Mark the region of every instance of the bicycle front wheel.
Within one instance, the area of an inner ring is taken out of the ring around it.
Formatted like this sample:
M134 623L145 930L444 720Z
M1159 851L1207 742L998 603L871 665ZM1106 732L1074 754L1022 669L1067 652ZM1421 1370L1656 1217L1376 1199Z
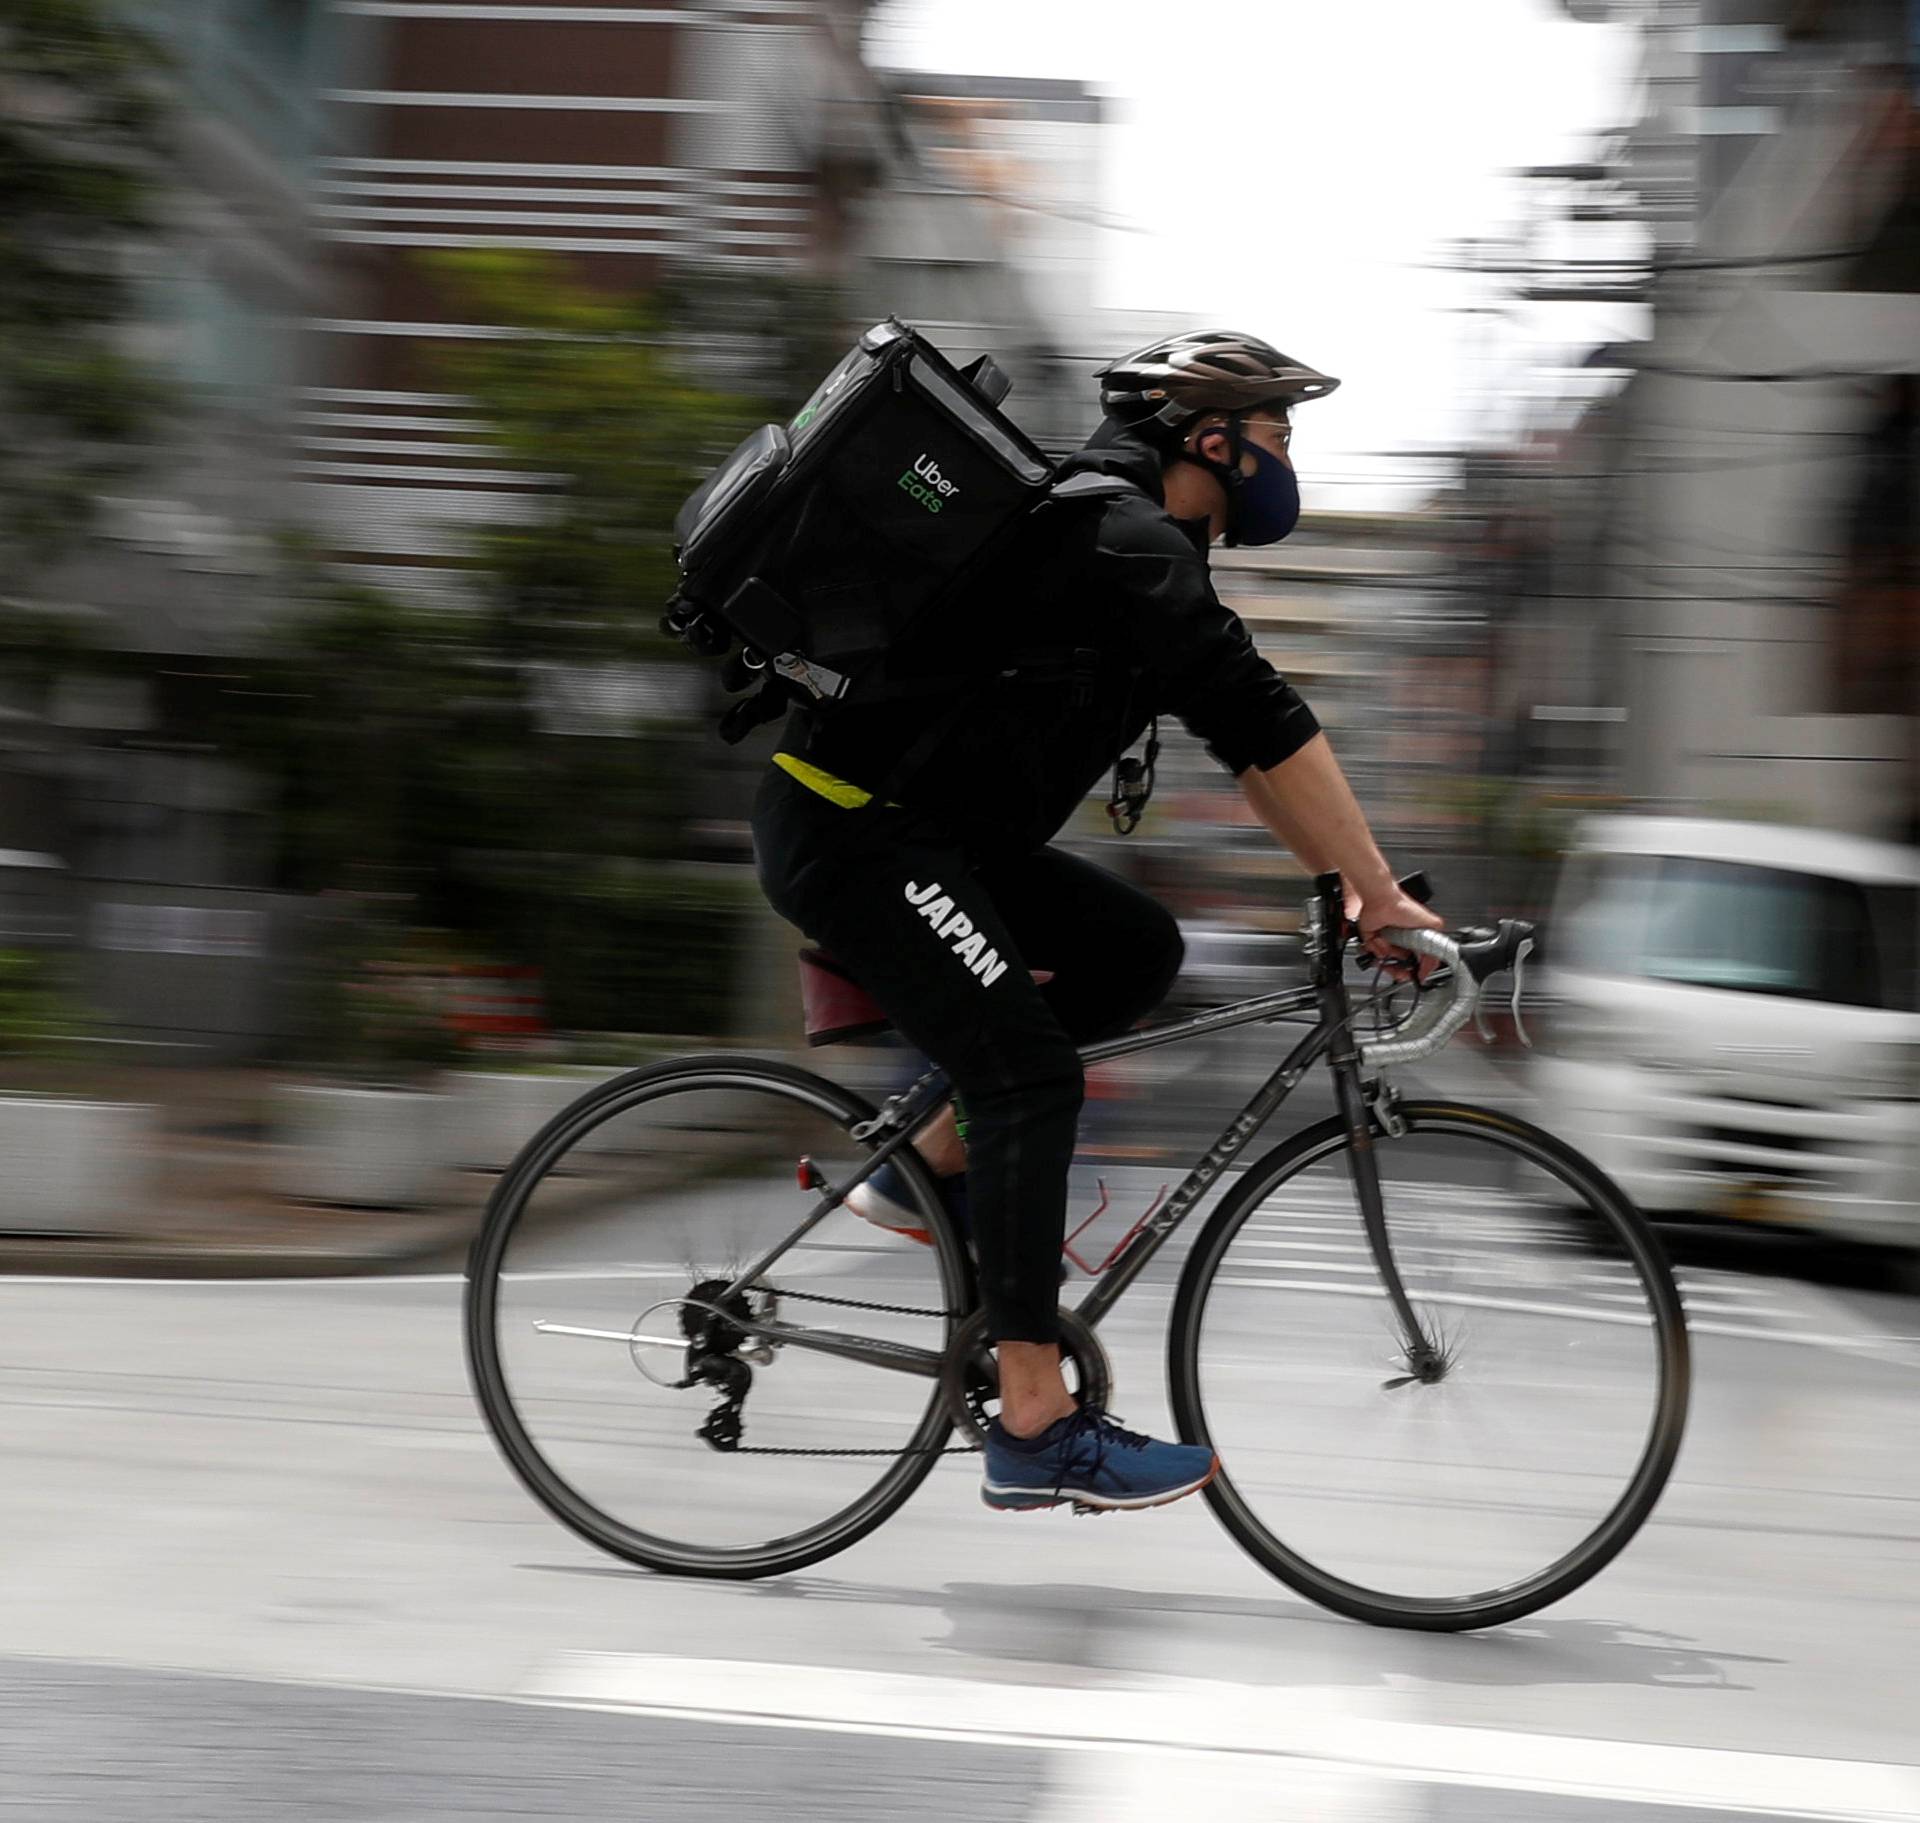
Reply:
M1602 1172L1549 1135L1504 1113L1451 1104L1406 1103L1404 1136L1372 1134L1392 1251L1421 1324L1442 1347L1446 1370L1435 1380L1410 1373L1399 1328L1360 1221L1348 1135L1336 1119L1306 1130L1250 1167L1210 1220L1183 1272L1170 1337L1173 1406L1183 1439L1213 1445L1224 1467L1206 1495L1230 1533L1270 1573L1323 1606L1374 1624L1449 1631L1503 1623L1557 1600L1595 1574L1625 1545L1652 1509L1677 1457L1688 1400L1690 1355L1680 1299L1656 1239L1641 1215Z
M516 1474L556 1518L607 1551L662 1572L744 1578L798 1568L844 1548L882 1522L922 1481L950 1434L936 1364L972 1300L969 1262L911 1148L896 1153L931 1240L926 1246L881 1231L837 1207L742 1291L726 1297L728 1285L802 1225L825 1183L842 1186L868 1151L851 1130L874 1112L869 1104L811 1073L751 1058L708 1055L631 1073L591 1091L534 1137L500 1181L470 1255L466 1307L469 1367L487 1422ZM758 1336L753 1320L891 1344L933 1363L922 1375Z

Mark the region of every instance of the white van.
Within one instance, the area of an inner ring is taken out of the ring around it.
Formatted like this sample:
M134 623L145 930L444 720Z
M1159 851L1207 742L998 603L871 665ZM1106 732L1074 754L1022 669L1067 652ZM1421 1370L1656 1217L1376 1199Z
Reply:
M1803 828L1651 816L1595 818L1582 825L1566 861L1542 951L1553 1031L1538 1063L1544 1122L1594 1158L1650 1214L1715 1216L1812 1228L1846 1239L1920 1248L1920 850Z

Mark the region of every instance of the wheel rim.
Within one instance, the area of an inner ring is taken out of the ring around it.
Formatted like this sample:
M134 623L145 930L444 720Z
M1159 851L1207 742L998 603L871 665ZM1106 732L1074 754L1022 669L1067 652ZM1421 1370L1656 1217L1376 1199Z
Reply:
M1176 1356L1194 1431L1220 1451L1225 1469L1209 1496L1240 1542L1295 1586L1346 1611L1413 1624L1484 1623L1542 1606L1595 1572L1636 1530L1670 1470L1686 1399L1685 1334L1659 1252L1603 1179L1589 1183L1560 1147L1499 1116L1431 1111L1412 1117L1406 1140L1375 1139L1397 1258L1417 1310L1454 1356L1439 1385L1411 1377L1360 1226L1337 1128L1301 1147L1249 1198L1238 1222L1211 1232L1192 1268L1200 1290ZM1551 1211L1570 1197L1588 1212L1571 1226Z
M585 1098L530 1143L498 1189L470 1267L468 1338L475 1378L490 1425L517 1473L557 1517L611 1551L660 1569L739 1575L805 1561L851 1542L911 1493L946 1439L939 1384L786 1346L748 1367L741 1451L719 1452L699 1432L725 1398L719 1386L667 1386L689 1358L675 1343L704 1324L723 1355L744 1356L755 1346L713 1301L719 1287L800 1221L817 1197L797 1184L796 1161L806 1155L836 1184L865 1152L848 1130L872 1110L819 1079L725 1059L622 1079ZM964 1297L965 1264L943 1227L930 1248L892 1237L838 1209L764 1276L783 1295L778 1318L941 1350ZM866 1311L814 1299L894 1304L920 1314Z

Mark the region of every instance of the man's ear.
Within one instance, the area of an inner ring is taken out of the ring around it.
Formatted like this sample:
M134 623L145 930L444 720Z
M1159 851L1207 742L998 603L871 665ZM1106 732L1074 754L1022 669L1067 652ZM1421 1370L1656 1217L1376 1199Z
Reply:
M1190 433L1186 441L1189 451L1205 460L1224 466L1228 462L1230 446L1224 420L1217 419L1200 426Z

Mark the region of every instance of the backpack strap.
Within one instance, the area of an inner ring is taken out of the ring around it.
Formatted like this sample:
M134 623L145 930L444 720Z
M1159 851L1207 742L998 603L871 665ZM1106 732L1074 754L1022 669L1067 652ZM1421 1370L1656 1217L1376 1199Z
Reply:
M1136 484L1118 476L1092 472L1080 472L1053 484L1048 491L1046 503L1079 501L1110 498L1143 493Z

